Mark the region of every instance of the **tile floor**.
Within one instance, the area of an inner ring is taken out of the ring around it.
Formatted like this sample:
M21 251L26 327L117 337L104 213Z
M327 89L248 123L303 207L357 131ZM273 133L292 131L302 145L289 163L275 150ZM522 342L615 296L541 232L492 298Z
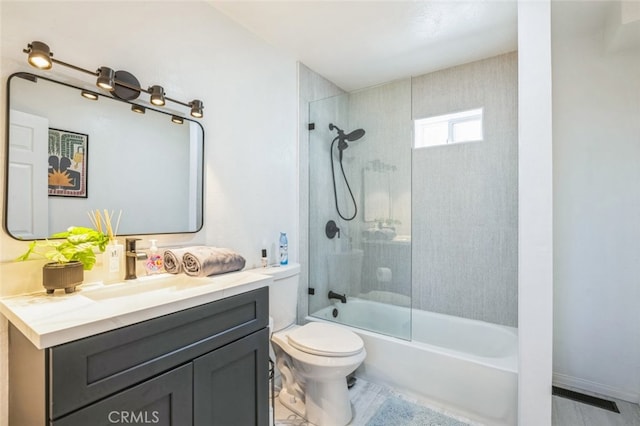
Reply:
M552 426L640 426L640 405L614 399L621 413L615 413L560 397L552 396L553 414ZM400 394L394 390L382 385L358 379L357 383L350 391L350 396L354 411L354 417L349 426L365 426L385 400L392 395L400 396L414 403L419 403L414 399ZM281 405L276 397L275 408L275 426L310 426L307 422ZM459 420L467 422L471 425L477 424L450 413L443 413ZM432 407L428 407L437 411L442 411ZM594 395L609 399L610 398L599 395ZM393 426L403 426L401 425L389 425Z
M615 401L621 413L616 413L560 397L556 396L552 396L552 426L640 426L640 405L597 394L591 394L591 395L610 400ZM584 393L589 393L578 389L571 389Z
M413 403L420 404L419 402L388 387L367 381L359 378L354 386L349 391L354 414L353 418L348 426L364 426L374 416L378 409L385 401L389 397L395 395ZM275 426L308 426L311 425L296 415L280 404L276 397L275 410ZM472 423L467 419L451 414L430 406L432 410L443 413L449 416L468 423L473 426L478 425L477 423ZM388 425L391 426L402 426L400 425Z

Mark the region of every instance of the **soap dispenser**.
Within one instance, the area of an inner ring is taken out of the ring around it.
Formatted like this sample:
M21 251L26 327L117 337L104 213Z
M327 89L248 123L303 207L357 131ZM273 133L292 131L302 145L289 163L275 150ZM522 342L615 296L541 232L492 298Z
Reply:
M163 272L163 259L159 252L157 245L157 240L151 238L150 243L151 245L149 249L149 253L147 259L145 263L145 267L148 275L159 273Z

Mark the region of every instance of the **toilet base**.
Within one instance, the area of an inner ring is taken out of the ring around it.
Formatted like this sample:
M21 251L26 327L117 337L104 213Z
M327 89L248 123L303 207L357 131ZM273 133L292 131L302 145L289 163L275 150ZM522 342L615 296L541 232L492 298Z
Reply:
M278 397L279 400L282 405L297 415L307 420L306 413L305 404L301 399L296 397L283 388L280 391Z
M345 377L331 381L307 381L305 389L305 402L289 393L284 388L280 391L279 400L284 406L310 423L317 426L343 426L348 424L352 418L352 410Z

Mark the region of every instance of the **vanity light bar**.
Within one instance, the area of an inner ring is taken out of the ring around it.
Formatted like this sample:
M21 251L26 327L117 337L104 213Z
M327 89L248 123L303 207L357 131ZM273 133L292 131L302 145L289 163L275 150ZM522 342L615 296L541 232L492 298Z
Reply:
M188 103L167 97L162 86L156 85L151 86L147 89L129 83L118 79L114 70L108 67L103 66L99 68L94 72L56 59L46 43L38 41L32 41L23 52L28 54L28 60L29 64L39 69L46 70L51 69L54 63L60 65L97 77L96 85L104 90L115 91L116 84L138 92L144 92L150 95L150 101L153 105L162 106L168 101L190 108L190 115L195 118L202 118L204 105L201 100L195 99Z

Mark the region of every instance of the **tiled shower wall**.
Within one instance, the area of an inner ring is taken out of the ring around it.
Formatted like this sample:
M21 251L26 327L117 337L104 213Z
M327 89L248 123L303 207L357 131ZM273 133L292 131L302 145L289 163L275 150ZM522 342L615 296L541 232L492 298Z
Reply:
M406 277L408 286L402 285L392 291L412 296L414 308L517 327L517 184L517 53L510 53L412 78L412 82L398 81L362 90L348 95L348 131L361 127L368 132L364 140L353 143L345 153L349 165L347 169L357 199L361 204L362 168L371 158L391 158L400 171L411 170L410 192L394 189L394 219L401 219L398 232L411 235L411 275ZM302 268L298 318L302 320L308 309L306 290L308 286L309 179L308 102L344 93L304 66L300 64L300 202L301 256ZM484 141L418 149L411 152L411 120L481 107L484 111ZM339 108L332 113L344 116L343 105L325 102L328 108ZM321 187L330 189L330 180L315 181L314 191ZM322 270L315 270L314 283L325 282ZM354 245L359 247L358 230L350 229ZM363 282L354 285L364 291L368 286L363 273ZM411 213L403 213L397 208L410 205ZM311 212L314 217L325 213L317 209ZM394 282L403 280L395 272ZM399 183L409 180L396 176ZM410 201L402 202L405 192ZM314 131L328 131L322 127ZM338 223L345 230L347 224ZM322 163L325 156L318 154Z
M412 255L413 307L421 309L517 327L518 194L517 53L510 53L428 74L412 79L412 115L416 119L482 107L484 111L484 141L416 149L413 153L412 184Z
M411 203L411 166L412 144L411 91L411 78L406 78L351 93L349 97L349 116L350 129L363 128L368 132L361 142L354 142L347 152L350 160L347 172L355 193L359 195L360 216L350 224L353 246L361 249L363 253L362 270L360 288L350 293L355 296L377 298L403 306L409 306L412 293L411 266L411 241L387 241L369 237L381 225L379 219L393 221L381 224L391 228L396 236L410 236L412 232ZM366 202L369 197L379 197L387 194L388 205L370 212ZM378 270L389 270L389 277L385 280L378 280ZM385 292L376 295L378 291Z

